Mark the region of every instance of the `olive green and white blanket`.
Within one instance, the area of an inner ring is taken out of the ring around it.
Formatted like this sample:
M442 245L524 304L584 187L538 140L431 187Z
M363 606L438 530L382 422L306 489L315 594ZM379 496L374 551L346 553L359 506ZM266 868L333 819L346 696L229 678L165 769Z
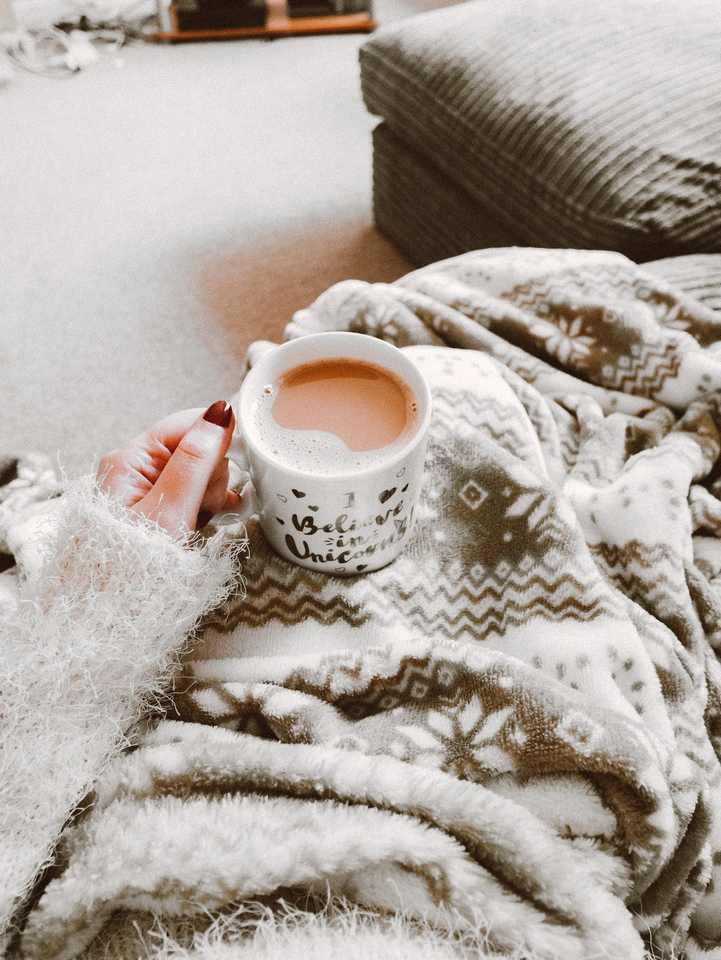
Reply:
M613 253L510 249L478 252L425 268L392 285L341 282L292 319L287 337L336 328L371 333L406 348L432 384L434 411L425 485L411 545L395 563L376 573L344 579L296 568L273 555L251 523L251 557L243 563L247 590L206 622L200 644L185 661L165 717L101 777L89 810L66 830L57 865L25 927L25 954L43 960L77 956L117 911L154 911L166 916L204 914L247 900L330 891L375 909L423 916L442 929L481 934L484 950L537 958L721 957L721 666L721 317L660 277ZM354 544L354 530L338 529L328 540Z

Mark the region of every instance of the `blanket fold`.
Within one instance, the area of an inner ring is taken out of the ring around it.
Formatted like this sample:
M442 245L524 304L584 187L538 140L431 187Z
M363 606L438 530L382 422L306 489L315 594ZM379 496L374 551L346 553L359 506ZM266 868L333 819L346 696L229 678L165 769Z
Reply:
M405 348L431 384L434 408L425 482L411 544L395 563L370 575L344 579L294 567L273 554L252 522L244 599L233 598L204 618L201 639L174 674L172 704L133 752L115 759L96 782L91 809L63 833L60 869L27 920L22 950L36 960L71 960L86 948L114 911L154 910L167 915L196 916L288 890L336 893L372 909L422 917L452 936L473 934L486 951L535 958L721 958L721 672L716 651L721 640L721 318L709 307L620 255L604 252L501 249L476 252L419 270L394 284L340 283L293 317L285 337L335 328L373 334Z

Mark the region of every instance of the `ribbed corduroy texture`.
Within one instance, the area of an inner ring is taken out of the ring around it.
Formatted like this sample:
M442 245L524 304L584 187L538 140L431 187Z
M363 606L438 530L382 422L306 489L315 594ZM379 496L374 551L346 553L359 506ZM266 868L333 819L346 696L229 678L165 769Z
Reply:
M409 146L383 122L373 130L373 204L376 226L407 257L416 265L425 265L475 249L514 245L513 231L497 222L492 214L415 149Z
M393 133L425 158L474 202L465 219L479 224L468 240L463 225L455 232L456 211L436 211L437 229L463 241L465 250L486 245L489 219L507 242L527 245L617 249L638 260L684 253L721 251L721 11L716 0L687 0L682 4L649 0L609 0L597 6L570 0L478 0L426 14L379 31L361 49L363 94L369 111L383 117ZM439 199L420 190L416 191L423 208ZM419 263L438 254L413 256Z

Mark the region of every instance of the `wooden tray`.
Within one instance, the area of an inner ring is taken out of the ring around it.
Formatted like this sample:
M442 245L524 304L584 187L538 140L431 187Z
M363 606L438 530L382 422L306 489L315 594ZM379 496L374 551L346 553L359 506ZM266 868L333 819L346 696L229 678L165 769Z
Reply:
M377 25L369 12L296 18L289 17L284 4L278 5L271 2L268 7L266 26L213 29L202 29L182 30L178 29L175 7L171 4L169 11L171 30L162 30L148 35L148 39L160 42L179 42L252 38L256 39L314 35L330 33L372 32Z

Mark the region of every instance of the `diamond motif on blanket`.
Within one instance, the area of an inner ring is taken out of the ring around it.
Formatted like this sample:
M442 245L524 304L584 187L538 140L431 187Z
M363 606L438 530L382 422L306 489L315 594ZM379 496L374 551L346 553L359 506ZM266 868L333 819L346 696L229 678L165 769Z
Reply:
M579 711L571 711L560 720L556 727L556 733L564 742L583 755L589 755L595 751L603 737L603 729L594 723L590 718Z
M484 502L488 495L487 491L484 489L472 479L467 481L459 493L460 497L469 508L474 511Z
M483 578L485 571L483 565L479 563L475 563L469 568L468 574L471 580L476 584L480 582Z

